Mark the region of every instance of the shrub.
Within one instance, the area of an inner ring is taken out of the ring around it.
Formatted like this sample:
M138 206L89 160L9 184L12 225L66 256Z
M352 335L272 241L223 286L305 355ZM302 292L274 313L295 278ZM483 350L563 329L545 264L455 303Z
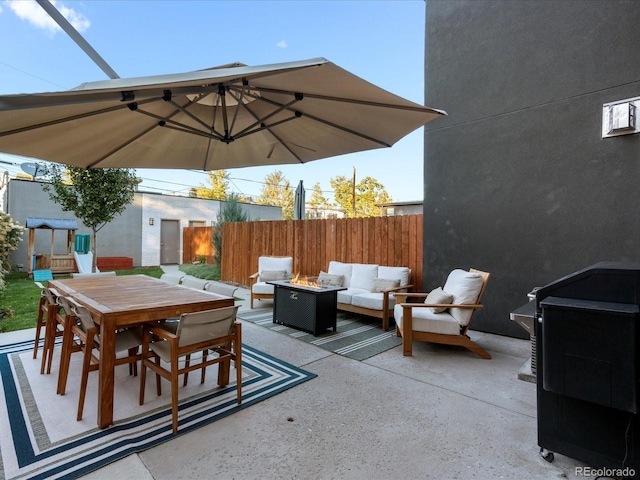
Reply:
M18 244L23 240L22 236L24 232L25 228L11 218L9 214L0 212L0 299L2 298L5 287L4 275L11 271L11 267L9 255L18 248ZM7 310L0 306L0 311Z

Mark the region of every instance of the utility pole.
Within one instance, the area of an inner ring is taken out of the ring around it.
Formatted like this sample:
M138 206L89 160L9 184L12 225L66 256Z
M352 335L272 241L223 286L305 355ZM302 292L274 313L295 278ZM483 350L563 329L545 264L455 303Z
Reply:
M352 217L355 218L356 216L356 169L357 168L353 167L353 176L352 197L352 204L353 208L352 213Z

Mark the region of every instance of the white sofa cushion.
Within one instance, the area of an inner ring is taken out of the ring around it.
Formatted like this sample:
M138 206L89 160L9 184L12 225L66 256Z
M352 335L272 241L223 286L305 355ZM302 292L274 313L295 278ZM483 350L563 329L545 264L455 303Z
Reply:
M460 335L460 325L456 319L450 314L446 312L440 313L434 313L431 308L423 307L412 308L412 331L418 331L436 333L450 335ZM398 327L402 329L403 313L403 309L399 304L394 306L394 318Z
M453 295L449 293L444 291L441 287L437 287L437 288L431 291L425 299L424 304L451 304L453 300ZM448 307L434 307L430 309L435 313L440 313L445 311Z
M268 284L264 282L256 282L252 287L252 292L255 294L273 294L274 292L274 286L270 284Z
M383 310L383 294L378 292L367 292L352 296L352 305L369 309L381 311ZM389 297L389 310L392 310L395 303L395 298L392 294Z
M348 288L347 290L337 291L337 302L345 304L352 304L352 299L356 296L367 293L371 293L370 291L362 289L354 288Z
M377 277L378 279L378 265L368 264L352 264L352 275L349 283L349 287L362 289L370 292L374 290L374 282Z
M445 284L442 288L446 292L453 295L453 304L471 305L476 303L483 284L483 279L481 275L460 269L455 269L449 275ZM467 326L473 313L473 309L467 309L449 308L450 315L458 321L461 326Z
M285 271L287 275L287 279L291 277L293 265L293 257L280 257L262 256L258 258L258 273L265 272Z
M391 279L396 279L400 280L400 287L409 284L410 269L407 267L401 267L379 266L378 269L378 278Z
M352 264L344 263L336 261L330 261L328 269L328 274L340 275L344 275L344 282L342 286L346 287L350 287L350 281L352 273Z

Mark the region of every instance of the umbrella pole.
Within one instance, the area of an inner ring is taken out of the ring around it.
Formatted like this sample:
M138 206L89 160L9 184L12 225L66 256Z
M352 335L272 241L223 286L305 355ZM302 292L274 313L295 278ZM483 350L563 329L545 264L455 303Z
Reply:
M80 47L103 71L109 78L114 79L120 78L117 74L106 62L67 20L48 0L35 0L50 16Z

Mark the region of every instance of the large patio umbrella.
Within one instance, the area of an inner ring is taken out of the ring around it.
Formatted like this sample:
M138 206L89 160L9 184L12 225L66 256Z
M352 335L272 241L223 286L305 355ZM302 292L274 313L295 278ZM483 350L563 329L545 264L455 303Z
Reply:
M0 96L0 151L88 168L126 167L131 168L173 168L210 170L252 166L300 163L349 153L391 146L408 133L447 113L411 102L367 82L323 58L260 66L234 64L188 73L90 82L68 91Z

